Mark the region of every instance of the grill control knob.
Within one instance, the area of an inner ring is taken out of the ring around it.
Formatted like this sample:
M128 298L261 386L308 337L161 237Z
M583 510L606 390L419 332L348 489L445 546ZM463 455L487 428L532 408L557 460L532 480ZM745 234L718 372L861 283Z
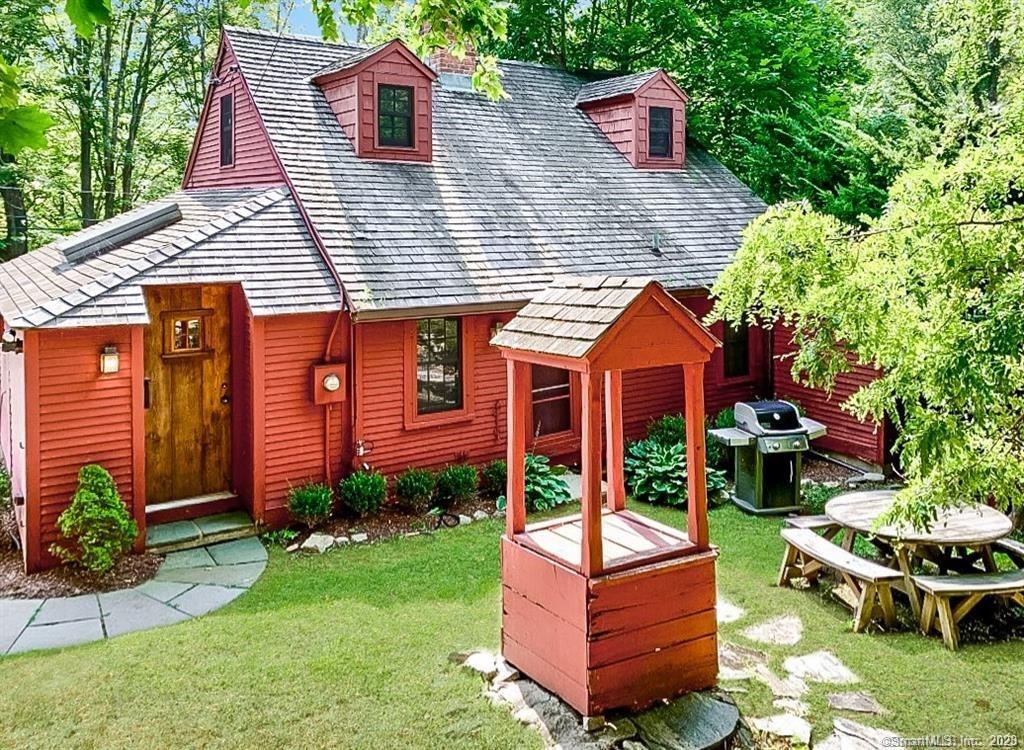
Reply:
M778 450L780 447L780 443L776 442L774 442L770 444L770 448L773 450Z
M800 448L801 446L801 441L799 440L793 440L791 444L792 448Z

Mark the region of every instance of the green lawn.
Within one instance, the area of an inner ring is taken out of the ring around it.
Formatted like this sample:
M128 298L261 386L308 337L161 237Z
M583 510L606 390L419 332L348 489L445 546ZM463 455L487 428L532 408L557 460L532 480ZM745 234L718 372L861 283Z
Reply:
M488 521L438 534L334 551L320 557L291 558L275 549L264 577L246 595L219 612L180 625L57 652L31 654L0 659L0 747L178 747L539 748L539 737L479 697L480 681L447 664L448 652L474 646L496 647L499 628L498 521ZM728 507L712 513L712 538L723 549L719 573L721 594L748 611L745 618L722 629L724 638L745 644L738 631L761 619L783 613L798 613L805 623L805 637L797 647L769 649L776 669L785 656L828 647L863 678L863 683L892 713L874 721L909 735L953 733L983 736L999 732L1024 732L1024 642L970 646L955 654L946 653L939 640L910 635L852 635L848 612L816 592L781 590L771 585L781 553L777 521L747 517ZM755 682L737 698L748 715L769 713L770 694ZM809 698L819 732L831 725L825 687L815 686ZM663 509L643 510L668 523L683 524L683 514Z

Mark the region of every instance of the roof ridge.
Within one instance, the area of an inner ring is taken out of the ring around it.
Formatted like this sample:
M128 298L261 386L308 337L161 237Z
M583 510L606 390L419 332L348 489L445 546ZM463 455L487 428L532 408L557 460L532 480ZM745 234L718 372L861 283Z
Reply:
M238 33L263 36L279 37L291 40L331 47L360 46L351 44L347 42L333 42L325 40L320 36L308 34L301 34L289 32L282 32L265 29L226 24L221 28L228 33Z
M185 234L151 251L127 266L90 281L79 288L51 299L11 319L9 326L14 327L38 328L114 289L230 228L235 226L289 196L290 192L285 187L275 186L247 199L227 206L211 219Z

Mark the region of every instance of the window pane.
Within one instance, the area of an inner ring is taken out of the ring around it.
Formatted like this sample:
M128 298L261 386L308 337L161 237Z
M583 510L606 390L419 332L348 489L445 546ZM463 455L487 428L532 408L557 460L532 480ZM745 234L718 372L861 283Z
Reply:
M413 120L414 92L412 87L385 85L378 85L378 141L380 146L413 147Z
M665 107L650 107L648 111L648 146L649 156L656 157L672 157L672 139L673 109Z
M192 318L190 319L177 319L172 321L172 351L197 351L202 348L201 319Z
M220 97L219 106L220 166L227 166L233 164L233 95L227 94Z
M542 436L571 430L571 409L570 398L566 398L535 404L533 408L534 434L538 436Z
M723 342L724 377L735 377L749 374L749 327L745 324L735 327L727 324L724 331Z
M419 413L431 413L459 409L462 405L460 331L460 321L456 318L431 318L417 321L417 404Z

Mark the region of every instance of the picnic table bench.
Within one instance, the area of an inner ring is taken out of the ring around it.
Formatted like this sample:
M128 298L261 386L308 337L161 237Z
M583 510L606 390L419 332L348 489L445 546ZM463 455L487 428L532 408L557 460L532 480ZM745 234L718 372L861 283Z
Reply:
M778 584L782 587L794 578L801 577L814 579L823 567L838 571L857 598L854 621L854 632L863 632L874 615L876 608L880 608L886 626L893 626L896 620L891 586L904 578L900 572L857 556L808 528L784 528L781 533L788 546L780 570Z
M932 631L937 617L944 642L951 651L959 647L959 622L986 596L1006 597L1024 607L1024 569L1007 572L929 576L913 576L914 583L925 595L920 624L922 632L927 635ZM960 601L953 607L954 597Z

